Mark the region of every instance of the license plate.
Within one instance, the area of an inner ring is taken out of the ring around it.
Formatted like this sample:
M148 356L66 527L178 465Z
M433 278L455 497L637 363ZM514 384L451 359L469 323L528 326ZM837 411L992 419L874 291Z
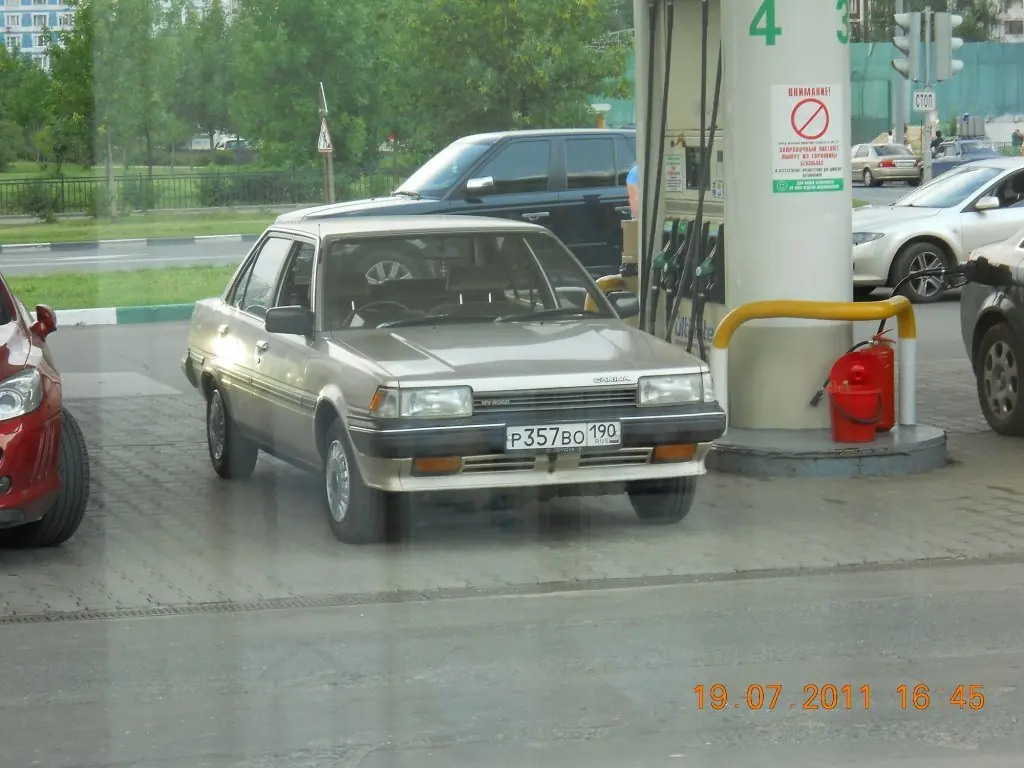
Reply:
M587 448L617 446L621 444L621 431L619 421L609 422L588 422L568 424L511 427L507 428L505 448L507 452L529 451L536 452L568 452L581 451Z
M914 161L897 161L895 166L902 167L910 167L914 165Z

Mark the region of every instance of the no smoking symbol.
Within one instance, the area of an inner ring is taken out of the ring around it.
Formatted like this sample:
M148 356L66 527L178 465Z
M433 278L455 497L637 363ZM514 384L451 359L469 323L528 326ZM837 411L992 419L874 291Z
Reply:
M791 126L799 138L810 141L814 141L823 137L829 128L830 120L830 115L825 103L816 98L806 98L796 104L791 113Z

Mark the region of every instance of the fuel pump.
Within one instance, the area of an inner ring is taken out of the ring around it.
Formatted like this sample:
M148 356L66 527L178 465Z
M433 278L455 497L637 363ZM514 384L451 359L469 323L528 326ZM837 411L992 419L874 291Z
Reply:
M640 276L641 329L681 344L704 357L716 324L725 315L725 235L724 208L725 189L722 111L719 107L723 99L720 18L721 0L634 0L637 59L649 65L637 69L637 85L647 96L637 137L641 169L641 214L639 225L638 271Z

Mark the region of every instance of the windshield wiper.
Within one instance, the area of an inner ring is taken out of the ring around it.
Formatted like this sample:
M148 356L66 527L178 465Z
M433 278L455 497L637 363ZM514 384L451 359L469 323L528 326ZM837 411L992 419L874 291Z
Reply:
M493 322L496 318L492 315L467 315L435 314L401 319L380 324L376 328L392 328L427 325L470 323Z
M507 322L526 322L546 319L592 317L609 318L608 314L577 308L555 308L534 312L509 314L495 318L494 322L500 323Z
M392 192L390 196L395 197L405 197L410 199L417 200L421 198L419 193L403 190L397 190Z

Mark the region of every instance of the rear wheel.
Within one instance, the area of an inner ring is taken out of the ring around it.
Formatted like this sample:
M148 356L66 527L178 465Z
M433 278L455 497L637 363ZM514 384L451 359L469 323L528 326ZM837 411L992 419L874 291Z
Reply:
M1021 399L1020 382L1024 357L1024 345L1008 324L1002 323L991 327L984 335L979 346L975 367L978 396L983 413L991 428L998 434L1016 437L1024 436L1024 403Z
M394 280L412 279L424 277L421 263L417 260L399 252L374 250L362 259L359 266L359 271L364 274L368 284L373 285Z
M213 386L208 396L206 418L208 450L212 465L216 473L224 479L243 479L252 475L258 459L258 448L253 442L240 433L227 407L224 397L217 386Z
M323 478L322 493L328 524L334 536L341 542L353 545L379 543L387 537L389 517L395 505L392 495L366 486L359 473L349 440L340 421L336 420L328 429L324 443L323 458Z
M864 186L869 187L877 187L881 185L875 178L869 169L865 168L862 175L863 182Z
M30 548L54 547L64 543L76 533L84 517L88 503L90 488L90 468L87 448L83 434L76 419L65 409L61 415L61 432L59 461L61 486L56 502L39 521L4 532L0 541L7 546Z
M627 494L637 516L641 522L649 524L675 524L683 520L691 511L695 496L697 484L697 477L690 476L659 480L631 482L627 488Z

